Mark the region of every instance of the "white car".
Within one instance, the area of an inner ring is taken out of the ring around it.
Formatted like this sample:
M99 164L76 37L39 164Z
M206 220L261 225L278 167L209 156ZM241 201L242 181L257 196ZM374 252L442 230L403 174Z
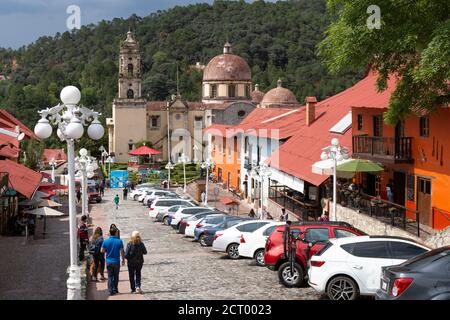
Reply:
M202 212L207 212L214 211L214 209L208 207L204 207L194 206L196 207L182 208L178 209L172 216L171 224L170 225L175 228L177 229L181 220L181 219L186 218L195 214Z
M129 199L131 199L137 201L139 197L140 196L146 191L151 190L153 189L147 188L139 188L141 189L136 189L132 191L128 194Z
M159 198L152 202L152 203L149 210L149 217L154 218L158 215L159 212L167 212L170 207L177 205L182 205L191 206L195 205L194 203L189 200L172 198Z
M335 239L330 239L329 243L310 259L308 274L308 284L320 293L326 293L331 300L354 300L360 295L365 295L374 296L380 287L381 269L385 266L398 265L411 258L430 250L427 247L405 238L382 236L360 236Z
M139 201L143 202L144 205L148 205L149 203L157 198L164 197L179 197L175 192L163 190L150 190L152 191L147 191L145 196L139 198Z
M226 252L228 256L232 259L239 259L239 253L238 248L244 236L249 234L270 223L272 220L251 220L249 221L244 221L227 229L221 231L217 231L215 235L215 239L212 246L214 251Z
M268 238L277 226L286 224L283 222L273 222L273 221L269 223L251 233L244 234L240 242L238 249L238 253L240 257L254 258L257 265L259 266L263 266L265 265L264 261L265 245Z

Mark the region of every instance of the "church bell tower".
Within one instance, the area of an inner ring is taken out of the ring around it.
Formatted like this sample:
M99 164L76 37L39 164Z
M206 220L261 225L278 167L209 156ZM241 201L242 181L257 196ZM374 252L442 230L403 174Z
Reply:
M119 68L118 99L137 99L141 97L141 90L140 57L139 44L135 40L131 31L128 31L126 40L122 42L120 49L119 60Z

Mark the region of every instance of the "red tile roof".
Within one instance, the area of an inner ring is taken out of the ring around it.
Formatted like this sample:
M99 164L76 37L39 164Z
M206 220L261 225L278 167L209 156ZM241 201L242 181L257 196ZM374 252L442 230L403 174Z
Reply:
M282 145L272 155L270 159L270 165L284 172L309 182L315 185L320 185L329 177L324 175L318 175L311 172L311 167L313 163L320 160L320 156L322 149L330 145L331 139L335 137L339 139L341 145L348 147L351 152L352 142L352 134L351 130L347 130L343 135L339 134L330 133L329 130L350 111L352 107L387 108L390 96L395 87L395 80L390 78L388 88L383 92L377 92L376 85L377 74L373 72L369 72L367 76L353 86L335 95L316 104L316 119L310 126L306 126L306 121L298 121L297 131L295 135ZM306 110L302 109L303 118Z
M0 156L2 156L8 158L18 158L19 156L20 150L20 146L19 142L17 138L0 132Z
M44 163L48 163L52 158L59 162L67 161L67 156L64 150L65 149L44 149L43 152L43 157Z
M16 118L4 109L0 109L0 126L4 128L15 129L15 126L19 126L19 131L25 133L25 135L34 139L39 140L39 138L35 135L33 131L31 130Z
M9 175L9 186L27 198L31 198L32 196L39 186L42 179L42 174L38 172L32 170L22 165L9 160L0 160L0 172L7 172Z

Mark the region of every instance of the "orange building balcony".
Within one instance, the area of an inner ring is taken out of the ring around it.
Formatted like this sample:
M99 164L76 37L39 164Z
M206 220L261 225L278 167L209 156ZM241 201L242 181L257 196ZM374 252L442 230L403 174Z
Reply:
M379 137L360 135L362 136L353 136L353 157L358 157L366 159L388 163L413 163L414 161L412 154L412 145L413 137L407 137L394 138L390 137Z

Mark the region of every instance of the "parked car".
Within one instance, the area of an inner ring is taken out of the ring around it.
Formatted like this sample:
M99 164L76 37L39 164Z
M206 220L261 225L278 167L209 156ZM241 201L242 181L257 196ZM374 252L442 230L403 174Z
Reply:
M207 226L197 230L198 232L202 232L198 238L199 243L203 246L212 246L215 240L218 236L218 233L224 230L227 230L240 223L247 220L251 219L247 217L229 216L225 221L217 225Z
M176 206L169 207L167 211L168 212L159 212L157 216L156 215L156 220L159 222L163 222L164 217L166 217L169 215L167 214L173 213L180 209L181 208L185 208L190 206L184 205L174 205Z
M191 216L194 214L201 212L208 212L212 211L212 209L203 207L195 206L191 206L193 207L185 208L181 208L179 209L175 212L171 213L171 217L170 224L176 230L179 226L181 219L184 218ZM165 224L169 225L169 214L165 214L165 217L163 217L163 221L165 218L166 220Z
M147 190L147 192L146 196L144 196L142 201L143 203L143 205L150 205L152 201L156 199L156 198L165 197L170 197L179 198L179 195L174 192L170 191L160 190L153 190L149 192Z
M344 222L292 222L291 226L291 230L295 232L302 233L305 241L297 241L295 271L291 274L288 258L284 253L284 234L285 226L277 226L274 231L267 240L265 248L264 261L267 267L272 270L278 271L278 276L281 284L287 287L299 287L305 280L307 268L307 261L312 255L321 249L330 238L354 237L355 236L365 235L365 233L353 227L349 224ZM308 242L315 243L315 245L309 247Z
M88 185L87 188L88 200L91 204L91 202L101 203L102 199L101 195L99 191L97 191L96 186Z
M194 230L197 223L203 218L208 215L219 214L223 214L223 212L217 211L211 211L207 212L201 212L185 218L182 218L179 224L179 226L178 233L183 234L185 234L186 227L191 224L194 226Z
M239 256L249 258L255 259L256 264L259 266L265 266L264 260L265 246L267 240L277 226L284 225L286 222L276 222L272 221L251 233L246 234L241 237L240 242L238 249Z
M189 216L199 213L204 212L211 212L215 210L214 208L197 206L192 207L184 209L180 209L174 213L172 215L171 226L176 229L178 229L180 224L181 219L186 218Z
M244 221L229 228L225 230L216 232L213 244L213 251L226 252L229 258L234 259L239 259L239 253L238 248L242 238L245 234L249 234L271 222L272 221L266 220L252 220L250 221Z
M356 299L361 295L374 296L380 287L381 268L385 266L397 265L411 258L431 250L427 247L411 240L405 238L382 236L363 236L359 237L350 237L338 239L331 239L324 248L310 259L310 266L308 272L308 282L317 292L324 293L332 300L352 300Z
M382 267L382 272L380 284L380 288L376 294L376 299L383 300L450 300L450 246L445 246L422 254L412 258L397 266Z
M175 205L185 205L189 206L190 205L194 206L195 204L189 200L182 199L166 198L159 198L154 201L153 201L149 210L149 217L150 217L155 219L159 212L167 212L167 210L171 207Z
M199 220L200 221L194 221L188 225L187 226L185 232L185 236L188 237L192 237L196 240L198 240L198 237L201 231L202 230L197 230L197 238L196 235L196 229L204 227L209 226L217 225L223 222L228 215L225 213L221 213L223 214L213 215L207 215Z
M146 188L139 188L141 189L136 189L132 191L128 194L128 197L129 199L137 201L140 195L141 195L146 191L152 189Z

